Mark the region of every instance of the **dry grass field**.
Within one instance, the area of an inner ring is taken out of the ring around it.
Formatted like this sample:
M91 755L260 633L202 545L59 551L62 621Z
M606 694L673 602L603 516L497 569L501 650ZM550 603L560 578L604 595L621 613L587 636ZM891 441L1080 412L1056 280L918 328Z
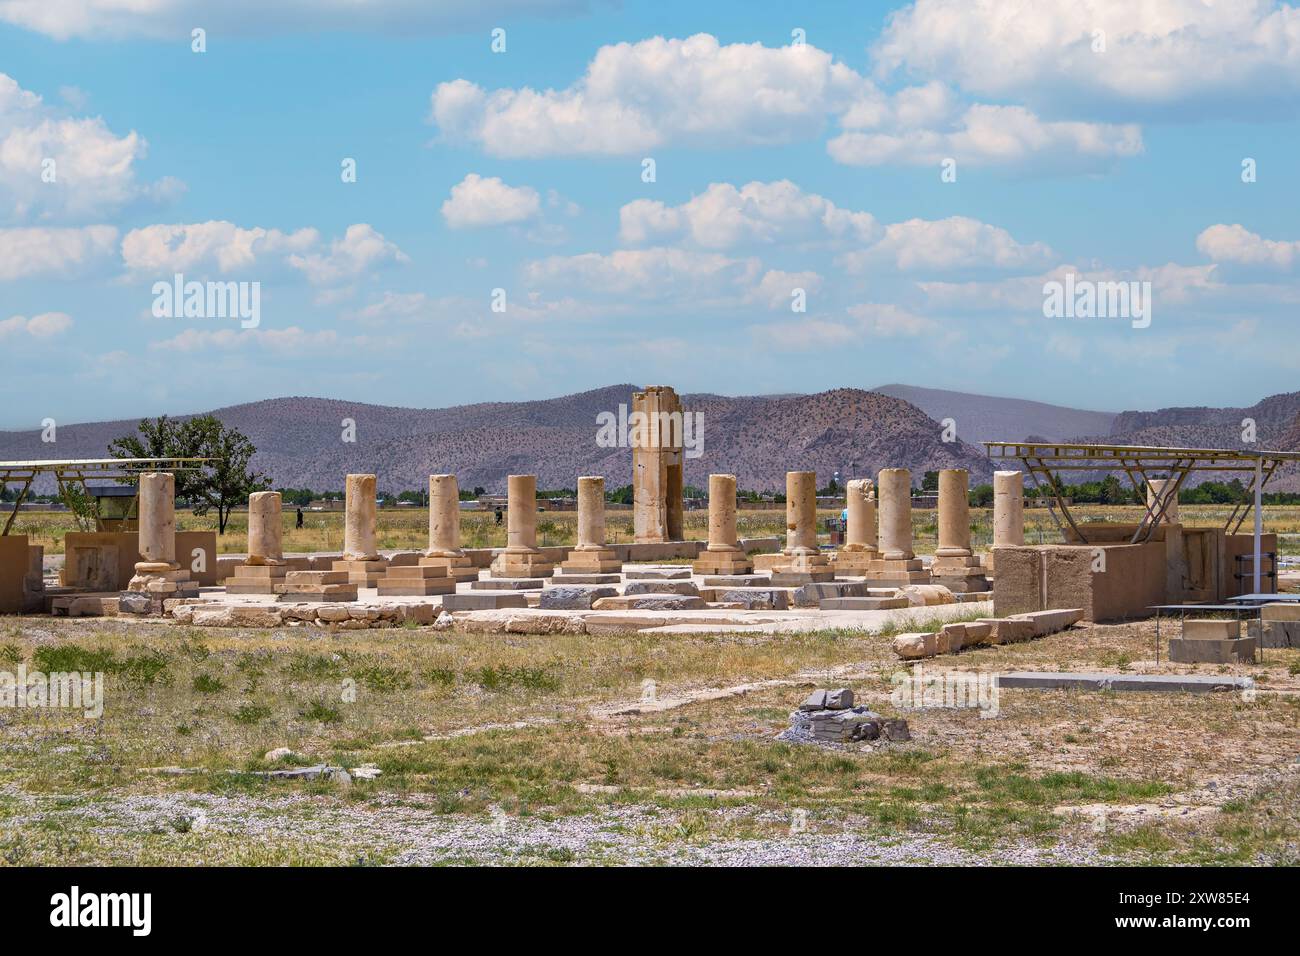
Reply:
M912 741L827 747L778 741L790 712L813 687L847 685L872 709L894 716L891 678L902 671L885 637L833 631L814 635L484 635L429 628L365 631L195 629L110 619L0 619L0 670L103 671L107 706L98 720L55 710L0 710L0 862L8 864L664 864L846 862L1300 864L1300 651L1269 651L1266 664L1244 667L1262 688L1256 696L1003 691L997 717L956 709L908 710ZM1152 655L1150 624L1080 627L1026 644L978 649L924 666L985 673L1022 668L1143 671ZM262 772L320 763L382 772L350 783L272 779ZM749 686L721 699L692 700L701 690ZM273 764L263 756L281 746L295 753ZM648 696L679 706L637 705Z
M292 511L285 514L284 546L287 552L331 552L343 548L343 515L341 511L306 513L304 529L294 529ZM388 508L378 512L377 532L380 549L411 550L427 548L427 509ZM33 544L44 544L47 554L61 554L63 533L76 529L75 518L67 512L23 512L16 521L12 533L29 535ZM465 512L462 516L462 536L464 547L504 547L506 533L504 524L497 526L492 512ZM1300 506L1268 506L1266 510L1266 530L1281 533L1283 553L1300 554ZM576 511L539 513L538 521L539 542L542 546L576 544ZM785 512L781 510L739 511L737 532L742 538L785 534ZM1080 506L1072 510L1078 521L1139 521L1143 512L1138 506ZM1025 510L1026 540L1031 543L1050 543L1061 538L1046 508L1029 508ZM913 510L914 536L918 553L932 553L937 543L937 516L935 510ZM1223 526L1230 510L1222 506L1182 506L1181 517L1188 526ZM234 513L217 547L224 553L243 553L247 546L247 514ZM972 539L976 549L985 548L992 542L992 509L971 509ZM632 511L609 511L606 517L608 539L612 542L632 541ZM707 539L707 510L687 511L684 522L686 538ZM215 515L199 517L183 511L177 513L179 530L215 530ZM822 510L818 518L837 517L838 511Z

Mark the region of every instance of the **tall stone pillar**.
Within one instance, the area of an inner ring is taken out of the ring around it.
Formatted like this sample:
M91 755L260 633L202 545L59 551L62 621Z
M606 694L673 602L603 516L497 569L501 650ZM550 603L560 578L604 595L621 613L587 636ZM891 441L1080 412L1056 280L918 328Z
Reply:
M376 476L372 474L348 474L345 483L345 510L344 549L342 559L333 563L333 570L347 572L349 583L367 587L374 587L387 569L387 562L382 559L376 547L377 504L376 489Z
M226 584L227 594L277 594L277 585L283 584L289 569L283 558L282 539L282 498L279 492L266 491L250 493L248 507L248 556L244 563L235 567L233 577Z
M613 551L606 546L605 533L605 478L598 476L585 476L578 479L577 492L578 521L577 526L577 545L559 567L560 574L600 575L620 571L622 564Z
M443 567L455 581L478 580L478 570L461 547L460 528L460 499L457 478L450 474L429 475L428 493L429 505L428 548L418 564L429 567Z
M507 530L507 546L491 563L491 576L497 578L535 578L552 576L555 566L546 560L536 546L536 475L509 475L508 480Z
M993 546L1024 546L1023 483L1023 474L1019 471L996 471L994 475L994 521Z
M853 479L847 482L846 495L847 520L845 543L836 553L833 564L836 571L847 576L861 576L870 570L870 563L878 557L876 510L873 482L869 479Z
M709 575L747 575L753 571L753 564L739 545L737 534L737 485L735 476L726 474L710 474L709 479L708 521L708 547L698 555L693 567L694 573Z
M909 469L887 468L881 470L878 476L879 557L872 563L868 579L899 586L928 583L930 578L921 561L914 557L911 516L911 478Z
M248 508L248 558L246 563L251 566L283 564L282 529L282 493L271 491L250 493Z
M834 571L830 568L828 558L820 551L817 541L816 514L816 472L787 472L786 490L787 504L787 536L782 560L773 567L772 584L777 585L798 585L834 580Z
M634 394L628 423L633 450L633 499L634 541L655 543L683 540L684 425L685 420L679 399L674 389L668 386L651 386Z
M477 580L478 572L460 547L458 486L454 475L430 475L429 483L428 549L415 565L389 565L376 586L380 596L425 596L454 593L458 580Z
M933 582L960 592L985 591L990 587L978 558L974 556L971 547L969 508L969 478L966 469L945 469L939 471L938 516L938 547L931 568Z
M189 580L189 571L181 569L176 560L175 544L174 475L170 473L141 473L138 488L138 549L141 560L134 565L134 575L128 585L128 591L149 595L148 607L128 601L122 608L137 613L162 613L162 601L171 598L198 595L197 585Z

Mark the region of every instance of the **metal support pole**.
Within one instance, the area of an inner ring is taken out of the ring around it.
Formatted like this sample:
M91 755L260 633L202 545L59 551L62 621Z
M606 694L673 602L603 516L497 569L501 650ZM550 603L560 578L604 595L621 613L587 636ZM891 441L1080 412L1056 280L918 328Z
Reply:
M1253 578L1253 593L1257 594L1261 593L1262 539L1262 473L1263 463L1262 458L1257 457L1255 461L1254 502Z

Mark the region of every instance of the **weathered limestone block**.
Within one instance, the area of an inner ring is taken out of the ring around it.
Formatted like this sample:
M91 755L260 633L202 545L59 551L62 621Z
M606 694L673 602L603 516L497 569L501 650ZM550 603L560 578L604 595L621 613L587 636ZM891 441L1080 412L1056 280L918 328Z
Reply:
M541 593L539 605L542 609L555 610L590 610L594 602L600 599L618 596L618 589L608 586L580 586L558 585L546 589Z
M688 580L637 580L628 582L625 586L623 591L624 595L667 594L688 595L699 596L699 591L695 584Z

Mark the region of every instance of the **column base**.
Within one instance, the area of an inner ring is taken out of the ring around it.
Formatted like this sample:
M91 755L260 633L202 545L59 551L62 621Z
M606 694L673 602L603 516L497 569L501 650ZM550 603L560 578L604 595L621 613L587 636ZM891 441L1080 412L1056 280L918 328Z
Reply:
M726 551L711 551L706 549L700 552L692 565L693 573L703 575L749 575L754 569L754 563L742 550Z
M865 576L870 570L872 562L878 559L878 552L869 550L859 550L851 551L840 549L831 560L831 565L836 573L851 576Z
M868 581L896 587L903 587L916 584L931 584L931 573L925 569L922 561L916 558L908 559L886 559L878 558L871 562L869 569L865 575Z
M348 582L359 586L374 587L388 569L388 563L382 560L345 559L332 562L332 571L348 573Z
M546 559L539 551L519 553L502 552L493 561L490 568L490 576L495 578L518 579L551 577L554 573L554 564Z
M358 586L349 580L349 572L342 570L330 571L291 571L286 575L284 583L275 586L279 602L311 602L356 601L358 594Z
M227 594L275 594L277 585L282 584L290 569L288 565L256 565L242 564L235 567L233 576L224 584Z
M468 555L449 555L436 554L423 556L418 563L422 566L437 567L442 567L446 569L448 575L458 583L465 581L477 580L479 576L479 568L475 567L472 561Z
M456 581L447 571L446 567L422 564L390 567L376 585L379 596L424 596L454 593L456 589Z
M578 573L597 574L621 571L623 563L612 550L605 548L586 550L573 549L559 566L560 571L566 573Z

